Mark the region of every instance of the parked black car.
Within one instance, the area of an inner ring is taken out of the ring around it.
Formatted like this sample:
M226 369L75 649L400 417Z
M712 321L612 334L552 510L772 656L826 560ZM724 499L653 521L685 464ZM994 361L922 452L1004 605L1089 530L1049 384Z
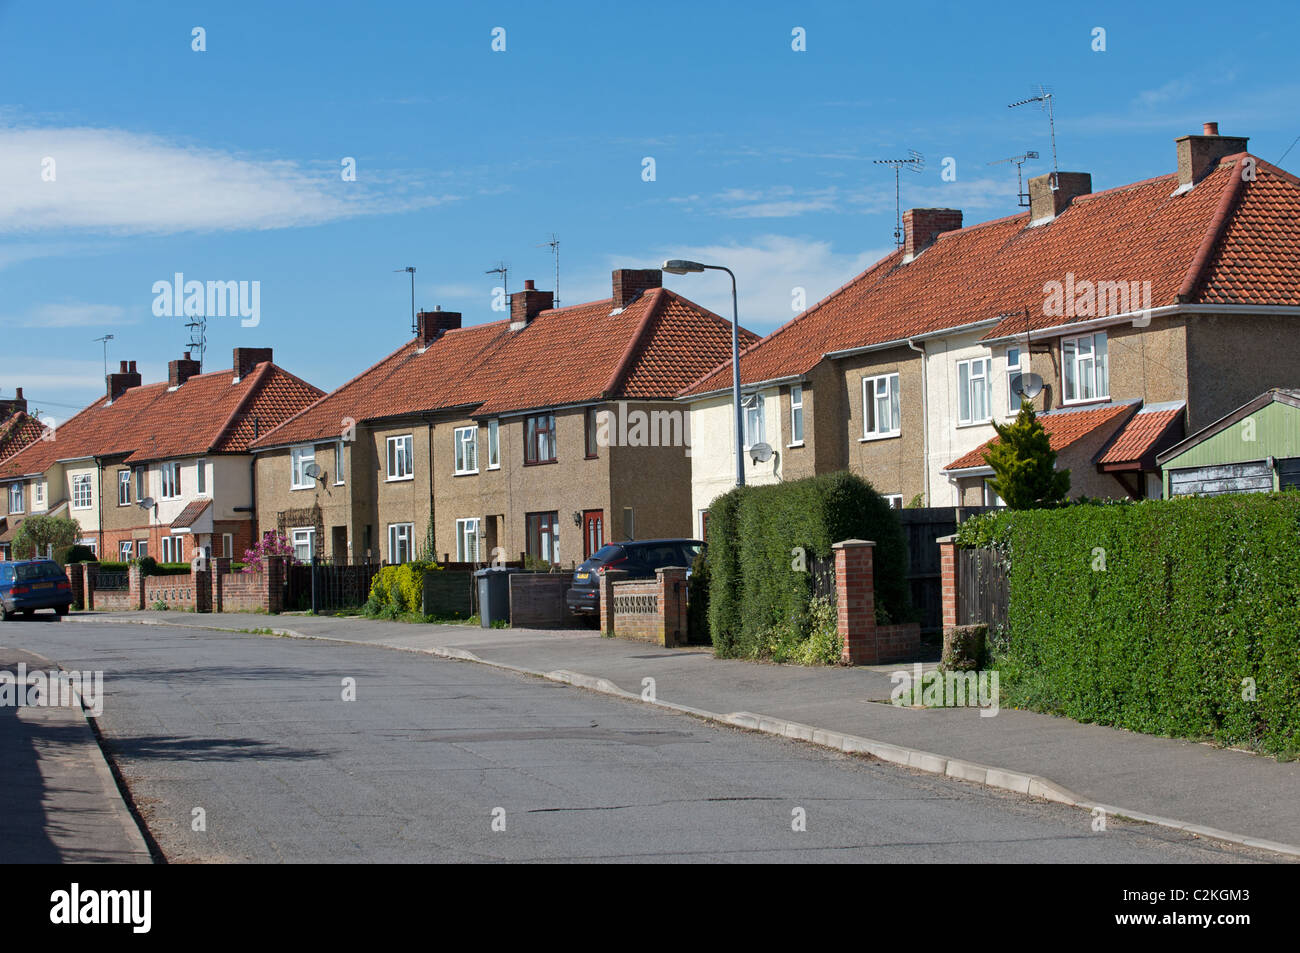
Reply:
M47 559L0 562L0 618L7 621L19 612L28 617L37 609L52 609L60 616L68 614L72 599L71 585L64 570L57 562Z
M576 568L571 586L566 593L566 604L570 613L580 616L598 616L600 611L599 594L600 579L606 570L614 569L628 572L628 579L653 577L656 569L672 566L685 566L689 570L704 545L702 541L689 539L656 539L621 542L605 545Z

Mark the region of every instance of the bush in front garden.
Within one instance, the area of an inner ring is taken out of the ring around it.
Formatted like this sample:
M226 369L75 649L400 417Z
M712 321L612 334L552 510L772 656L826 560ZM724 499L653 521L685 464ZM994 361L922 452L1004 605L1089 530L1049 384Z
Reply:
M426 572L439 570L443 568L431 561L415 560L405 563L381 568L374 576L365 610L368 615L375 617L393 618L406 613L419 614L423 612L423 583Z
M772 658L774 646L785 646L776 653L802 661L808 653L793 650L794 635L809 639L818 628L809 607L813 589L811 569L813 559L833 557L832 544L854 538L874 541L875 597L880 621L904 622L912 617L907 580L907 549L901 526L888 501L858 476L842 472L767 486L737 488L712 501L708 520L709 628L716 653L723 657ZM796 568L800 548L807 572Z
M1009 641L998 660L1006 706L1024 707L1148 733L1201 738L1281 755L1300 751L1300 493L1230 495L1132 503L1086 503L1055 510L999 513L958 536L1002 549L1009 561Z

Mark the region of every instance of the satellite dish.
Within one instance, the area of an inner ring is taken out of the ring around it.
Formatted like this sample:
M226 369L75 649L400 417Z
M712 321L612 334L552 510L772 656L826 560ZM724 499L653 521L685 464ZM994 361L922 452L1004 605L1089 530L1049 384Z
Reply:
M773 457L773 450L771 446L765 443L760 442L750 447L749 452L752 462L756 464L767 461Z
M1043 381L1041 376L1033 373L1014 374L1011 381L1011 387L1013 391L1028 399L1032 399L1040 394L1043 389Z
M319 479L322 473L322 468L317 464L313 462L308 464L303 468L303 472L311 479Z
M156 504L152 497L146 497L137 501L137 505L143 510L147 510L151 508Z

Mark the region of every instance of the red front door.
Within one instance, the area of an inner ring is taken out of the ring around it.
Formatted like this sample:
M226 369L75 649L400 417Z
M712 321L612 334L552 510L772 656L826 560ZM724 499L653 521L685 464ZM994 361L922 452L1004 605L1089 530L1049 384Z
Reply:
M584 543L584 559L589 557L604 545L603 530L603 510L588 510L583 513Z

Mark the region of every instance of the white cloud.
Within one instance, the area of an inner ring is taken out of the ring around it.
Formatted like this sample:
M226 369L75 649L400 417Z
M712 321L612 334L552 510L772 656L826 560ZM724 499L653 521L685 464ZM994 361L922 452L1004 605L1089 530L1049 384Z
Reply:
M15 323L23 327L43 328L94 327L107 325L131 324L138 323L138 318L125 318L125 309L116 305L77 303L43 305L32 309L21 319Z
M792 306L795 288L802 288L808 308L894 250L891 244L854 252L836 251L828 241L771 234L759 237L750 242L661 248L652 254L610 256L610 267L655 267L671 256L727 266L736 273L740 322L742 326L763 335L797 316ZM728 319L732 313L730 281L724 273L710 272L685 276L664 275L666 286ZM595 292L581 298L570 296L570 302L610 296L607 280L601 289L591 280L579 288L583 292Z
M399 195L404 189L389 177L377 186L367 184L365 164L359 165L357 182L344 182L340 176L342 158L310 167L294 161L255 159L216 149L174 144L157 137L110 129L82 128L0 128L0 180L8 185L0 194L0 233L79 229L125 235L309 226L360 215L412 210L451 200L451 196ZM53 159L53 182L42 178L48 159Z

